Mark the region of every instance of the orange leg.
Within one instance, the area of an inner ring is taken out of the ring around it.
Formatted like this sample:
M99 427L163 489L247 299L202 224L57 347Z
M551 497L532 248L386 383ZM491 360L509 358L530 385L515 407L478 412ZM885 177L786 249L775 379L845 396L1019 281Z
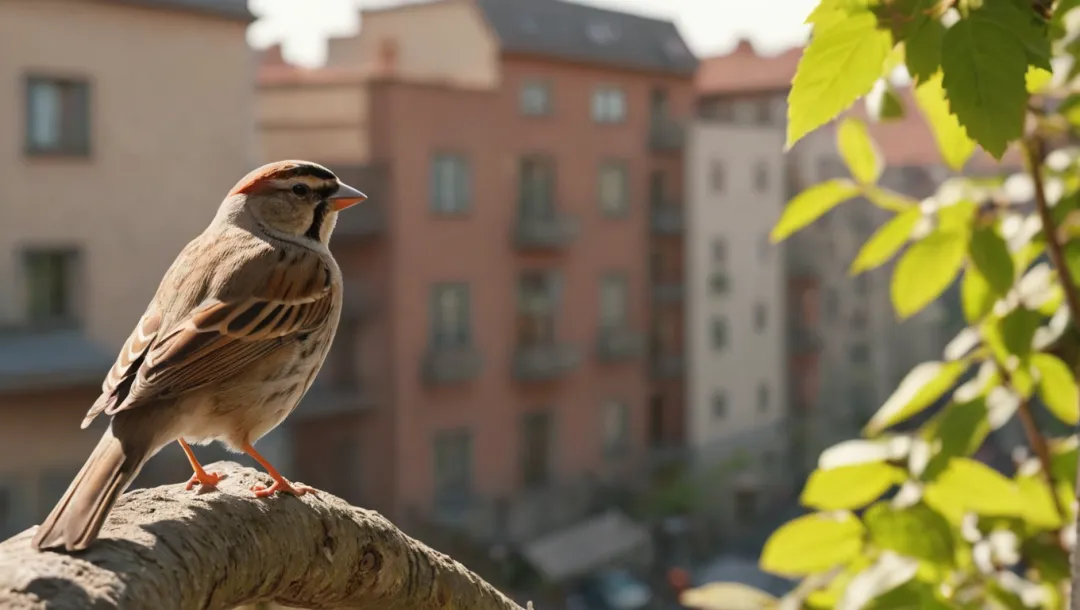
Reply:
M250 443L243 445L243 450L260 464L275 481L269 488L262 485L256 485L251 488L256 497L268 497L279 491L297 496L303 495L308 492L317 493L315 489L310 487L291 483L287 480L262 456L255 449Z
M194 471L194 473L187 483L185 488L190 491L197 483L205 490L213 490L222 477L217 472L206 472L197 460L189 444L182 438L177 438L178 441L185 453Z

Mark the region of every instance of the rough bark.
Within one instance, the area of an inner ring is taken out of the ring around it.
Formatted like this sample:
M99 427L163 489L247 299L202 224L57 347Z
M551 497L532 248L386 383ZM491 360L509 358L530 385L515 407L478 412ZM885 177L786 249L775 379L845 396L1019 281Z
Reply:
M256 499L249 490L250 485L269 482L266 475L230 462L219 462L207 468L228 475L213 492L186 491L180 484L127 492L111 514L98 541L81 553L37 552L29 548L33 528L0 544L0 609L226 608L266 601L299 608L522 610L519 606L452 559L405 535L379 514L352 506L326 493Z

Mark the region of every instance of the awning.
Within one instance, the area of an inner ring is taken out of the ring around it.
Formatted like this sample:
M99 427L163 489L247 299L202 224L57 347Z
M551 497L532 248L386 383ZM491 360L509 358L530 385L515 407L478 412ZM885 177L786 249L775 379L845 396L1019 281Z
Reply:
M619 511L610 511L601 515L539 539L526 545L523 550L524 556L543 576L552 581L559 581L589 573L599 567L627 557L651 556L651 537L646 529Z

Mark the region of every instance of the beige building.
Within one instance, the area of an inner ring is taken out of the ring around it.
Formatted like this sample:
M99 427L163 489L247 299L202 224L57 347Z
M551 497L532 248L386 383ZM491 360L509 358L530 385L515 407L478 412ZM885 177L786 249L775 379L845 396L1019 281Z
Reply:
M699 464L709 469L728 460L738 474L733 479L745 503L755 493L782 482L782 462L786 454L787 382L785 366L785 267L782 248L769 243L768 235L785 202L784 168L782 154L783 134L776 128L697 120L689 131L686 186L687 198L686 251L688 285L686 306L688 363L687 380L687 441Z
M243 1L156 0L152 1L0 0L0 133L4 133L0 155L0 537L37 521L60 495L97 440L97 432L79 430L79 423L95 396L112 360L153 294L162 275L182 246L206 226L226 191L256 162L253 115L254 57L244 39L250 16ZM155 461L167 470L168 456Z

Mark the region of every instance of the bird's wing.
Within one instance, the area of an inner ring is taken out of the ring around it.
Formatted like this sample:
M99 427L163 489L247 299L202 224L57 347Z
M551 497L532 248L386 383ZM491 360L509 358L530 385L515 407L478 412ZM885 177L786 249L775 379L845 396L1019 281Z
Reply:
M244 265L240 273L261 266L267 270L250 279L254 288L247 296L209 297L167 329L157 328L153 311L147 313L126 345L103 387L105 392L92 409L86 423L100 412L110 415L159 399L175 397L230 377L303 334L317 329L326 324L333 306L331 271L319 258L311 254L288 266ZM144 344L144 327L154 329L154 336Z

